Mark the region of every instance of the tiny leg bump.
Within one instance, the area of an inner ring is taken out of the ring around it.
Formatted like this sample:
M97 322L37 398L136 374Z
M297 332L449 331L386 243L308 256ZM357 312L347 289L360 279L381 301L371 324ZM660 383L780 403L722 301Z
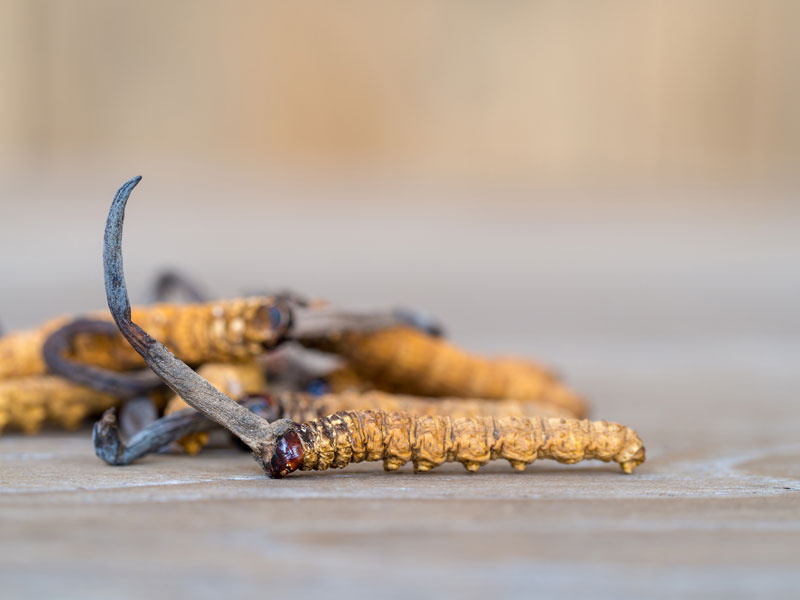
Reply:
M569 465L588 459L618 462L625 473L629 473L645 459L644 449L638 436L632 429L612 423L598 422L590 423L584 420L513 417L506 418L476 417L453 419L446 416L411 416L406 413L386 413L376 410L339 412L332 417L324 417L295 426L305 433L302 439L304 460L302 470L324 470L331 467L342 468L351 462L382 460L385 471L394 471L411 461L415 472L425 472L446 462L461 462L468 472L476 472L492 459L507 459L514 470L522 471L538 458L549 458Z

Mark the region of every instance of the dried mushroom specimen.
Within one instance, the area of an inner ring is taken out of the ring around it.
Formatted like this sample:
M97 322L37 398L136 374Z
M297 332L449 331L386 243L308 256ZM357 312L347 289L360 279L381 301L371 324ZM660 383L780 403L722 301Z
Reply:
M123 271L121 244L125 207L132 190L140 180L138 176L122 186L113 200L106 227L104 247L104 264L107 300L113 317L122 334L156 374L191 406L233 433L251 449L256 460L270 477L278 478L298 469L319 469L339 467L362 460L383 460L385 468L392 470L409 461L414 462L418 470L425 470L448 461L457 460L473 471L493 458L506 458L517 469L540 457L572 463L589 458L617 461L627 473L644 460L644 449L635 431L621 425L572 419L511 418L499 419L480 417L453 419L446 417L412 417L405 413L385 413L381 411L360 411L346 412L301 424L285 419L270 423L220 392L131 320L131 311Z

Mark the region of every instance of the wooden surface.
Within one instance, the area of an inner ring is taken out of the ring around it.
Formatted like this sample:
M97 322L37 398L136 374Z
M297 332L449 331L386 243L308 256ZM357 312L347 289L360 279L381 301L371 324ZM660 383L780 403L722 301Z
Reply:
M584 212L538 215L520 221L513 209L499 216L467 211L450 224L444 213L427 212L426 228L415 238L416 254L398 250L393 237L412 232L418 220L368 213L351 231L395 217L385 245L375 245L371 256L333 246L325 260L349 268L362 287L338 283L326 269L313 292L325 292L326 283L343 297L369 288L368 300L385 303L398 294L445 316L456 340L476 349L534 354L552 362L595 403L594 416L634 425L647 445L648 461L632 477L607 464L566 466L541 462L522 474L497 463L472 476L457 465L414 476L408 469L385 475L377 464L268 481L249 457L234 450L210 450L195 458L164 454L125 468L110 468L93 457L88 430L27 437L11 433L0 436L0 581L3 597L114 598L308 597L311 591L331 598L359 595L387 598L432 597L458 593L460 598L614 596L621 593L643 597L793 597L800 586L800 397L800 358L797 212L792 205L699 211L689 204L633 216ZM137 242L138 232L127 246L134 282L142 282L151 251ZM275 268L302 278L322 271L301 255ZM199 262L206 280L239 283L222 262ZM232 247L224 258L243 257L242 282L256 259ZM63 285L65 302L79 302L78 282ZM449 252L439 253L432 231L444 232ZM11 321L39 317L12 310Z

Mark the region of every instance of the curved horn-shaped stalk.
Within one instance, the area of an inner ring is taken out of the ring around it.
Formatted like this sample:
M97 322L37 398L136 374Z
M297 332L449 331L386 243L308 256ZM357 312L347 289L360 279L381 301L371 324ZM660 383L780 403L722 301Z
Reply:
M271 447L275 438L276 428L219 391L175 356L164 346L131 321L131 310L124 275L121 245L126 204L133 189L142 178L136 176L121 187L113 200L106 225L104 243L104 262L105 284L108 306L120 332L151 368L168 386L191 406L233 433L252 449L260 463L266 447Z

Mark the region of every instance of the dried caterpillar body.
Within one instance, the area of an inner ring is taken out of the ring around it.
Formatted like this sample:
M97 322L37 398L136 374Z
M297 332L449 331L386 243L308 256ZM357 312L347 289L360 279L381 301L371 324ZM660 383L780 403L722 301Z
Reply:
M288 322L288 316L283 305L269 297L252 297L198 304L162 304L132 309L132 317L160 338L181 359L191 364L215 361L239 361L251 358L277 342L285 332ZM35 329L9 334L0 338L0 379L47 373L47 367L42 355L42 348L50 335L70 321L70 317L59 317ZM78 362L114 370L125 370L144 367L144 362L134 349L119 334L112 337L86 334L79 334L74 337L69 358ZM89 316L97 319L110 320L110 314L97 313Z
M302 422L344 411L378 410L386 413L403 412L417 416L447 416L454 418L481 416L498 418L515 416L526 417L568 417L568 415L554 407L542 406L532 403L503 400L498 401L475 399L441 398L422 398L413 396L397 395L378 391L360 392L351 392L328 394L317 396L305 393L289 392L275 395L270 398L277 406L277 416L297 422Z
M237 364L213 363L204 364L196 372L224 394L235 398L250 394L261 392L266 389L266 379L260 364L256 361L252 360L247 362ZM208 432L202 431L183 436L178 442L189 455L196 455L208 442L209 436ZM188 404L179 396L175 395L168 401L164 414L169 415L188 408Z
M528 417L549 415L534 404L503 401L492 401L449 399L428 399L387 394L382 392L335 394L319 396L299 392L265 393L247 393L239 399L240 404L269 422L281 419L302 422L312 420L342 411L379 410L387 413L404 412L418 416L433 415L445 415L452 418L482 416L499 418L513 416ZM107 413L95 426L94 448L100 458L111 464L127 464L143 456L157 451L167 444L178 441L190 455L198 452L207 442L208 432L214 425L196 411L190 409L176 412L153 422L139 431L129 444L122 441L117 431L115 413ZM203 374L203 367L196 372ZM252 385L258 385L254 378Z
M115 405L117 401L114 397L71 382L60 377L44 375L0 380L0 430L6 426L32 434L37 432L45 421L55 422L69 429L76 428L87 415L99 413Z
M489 359L472 355L441 339L430 336L408 327L394 327L371 333L345 333L332 340L320 342L320 347L341 355L357 376L374 384L376 388L386 391L423 396L498 399L512 399L520 401L533 401L556 406L574 417L583 417L588 413L585 401L557 380L550 372L531 363L514 359Z
M70 321L68 317L61 317L50 321L35 329L7 333L0 338L0 380L16 377L23 377L31 375L40 375L45 373L47 369L42 353L43 346L50 334Z
M510 417L499 418L483 417L412 416L406 413L386 413L382 411L367 410L343 412L304 423L285 422L285 429L277 438L271 452L265 453L264 466L271 477L282 477L295 470L324 470L328 468L343 468L352 462L383 461L385 470L394 470L411 461L416 472L427 471L446 462L461 462L470 472L495 459L506 459L518 471L540 457L571 464L588 459L618 462L625 473L629 473L645 460L645 450L635 431L622 425L600 421L569 419Z

